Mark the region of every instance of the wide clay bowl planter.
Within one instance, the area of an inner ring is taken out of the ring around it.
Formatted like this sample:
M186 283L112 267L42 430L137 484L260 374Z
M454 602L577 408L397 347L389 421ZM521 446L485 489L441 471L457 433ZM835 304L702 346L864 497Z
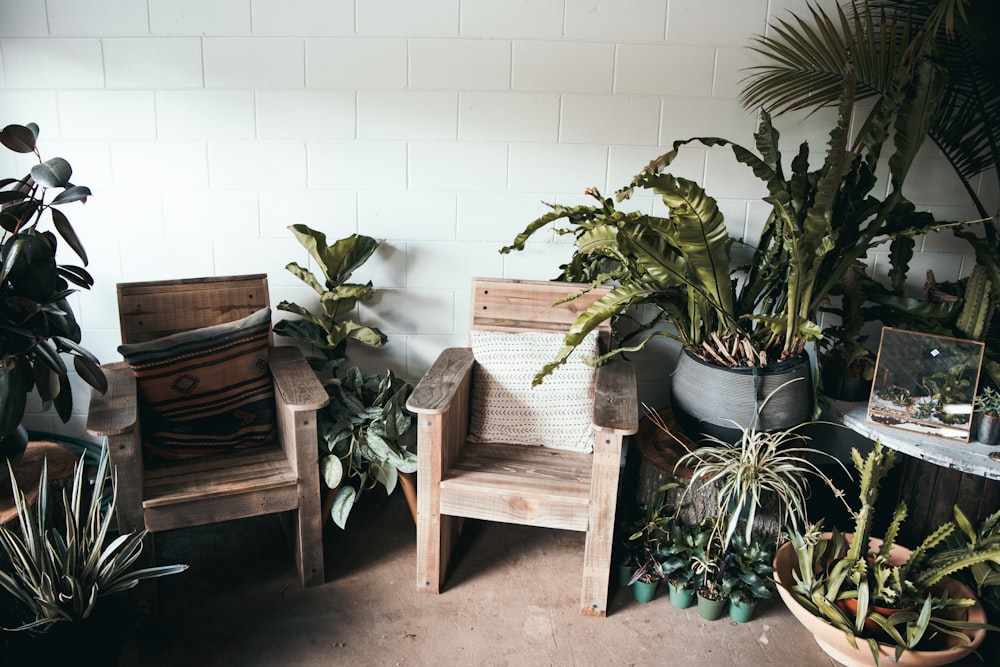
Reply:
M857 650L849 644L843 632L816 616L800 605L784 586L795 584L792 574L799 564L791 543L786 543L777 550L774 563L774 576L780 597L798 621L810 631L819 645L830 657L844 665L864 667L876 665L867 642L858 640ZM938 650L905 650L899 663L915 667L929 667L949 664L967 656L984 641L986 629L967 630L972 641L965 645L957 638L947 637L946 648ZM975 598L973 592L963 584L951 578L945 578L940 585L952 597ZM969 622L986 623L986 615L982 604L977 600L975 605L964 610L954 610L959 614L967 610ZM890 552L890 563L898 564L906 561L911 551L896 544ZM882 666L895 664L895 646L882 645L879 650ZM872 538L870 544L876 549L881 543L880 539ZM823 539L831 537L830 533L824 533Z

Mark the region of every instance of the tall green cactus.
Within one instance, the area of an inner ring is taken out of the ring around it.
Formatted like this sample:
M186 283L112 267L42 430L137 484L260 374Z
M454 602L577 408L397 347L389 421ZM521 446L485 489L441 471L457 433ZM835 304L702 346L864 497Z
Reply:
M868 551L869 540L871 536L875 507L878 496L879 484L895 463L896 451L885 448L877 440L873 449L866 457L862 458L858 450L852 448L851 455L852 461L859 474L860 490L859 497L861 504L855 518L855 530L847 555L847 561L854 562L861 560Z
M964 336L971 339L980 341L984 340L992 318L996 303L992 291L992 284L985 267L977 263L967 282L965 293L964 305L956 323L957 330Z

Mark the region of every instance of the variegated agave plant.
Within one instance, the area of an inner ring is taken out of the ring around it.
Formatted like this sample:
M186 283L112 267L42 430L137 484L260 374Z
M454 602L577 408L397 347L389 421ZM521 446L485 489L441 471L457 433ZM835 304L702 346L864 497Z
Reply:
M113 481L110 502L102 502L109 468L107 449L103 448L89 501L83 491L88 485L85 473L85 459L81 458L75 470L70 494L62 494L64 527L51 526L46 469L43 464L36 503L30 506L10 469L10 473L19 522L19 531L0 525L0 546L8 562L0 571L0 586L24 606L32 618L16 629L45 629L58 622L75 622L89 618L100 598L130 589L144 580L183 572L189 566L180 564L134 569L142 550L145 531L111 536L116 502L116 489Z

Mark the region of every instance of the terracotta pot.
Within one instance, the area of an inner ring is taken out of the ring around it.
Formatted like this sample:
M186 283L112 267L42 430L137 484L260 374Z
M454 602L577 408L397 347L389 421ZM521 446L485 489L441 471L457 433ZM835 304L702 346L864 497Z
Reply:
M885 607L869 603L869 610L879 613L887 618L897 613L908 611L914 611L917 605L912 605L898 608ZM856 617L858 606L857 598L848 598L850 599L838 600L835 604L851 618ZM866 618L864 622L864 628L869 632L876 635L884 631L873 619Z
M853 666L872 666L876 664L866 642L858 641L856 649L849 644L843 632L802 607L784 587L794 583L792 571L797 571L797 558L791 543L785 543L777 551L774 562L774 577L778 584L778 592L782 600L799 622L812 633L817 643L830 657L844 665ZM914 667L930 667L952 663L965 657L982 643L986 635L986 629L966 630L971 641L968 645L953 637L945 637L946 648L938 650L905 650L899 662ZM976 599L973 593L966 585L947 577L936 588L948 591L949 596ZM977 599L975 604L966 610L958 609L952 610L957 616L967 610L969 622L986 623L986 614L982 605ZM892 548L889 561L894 564L904 563L910 554L910 550L897 545ZM879 650L883 665L895 663L895 646L880 645ZM873 537L869 544L876 549L882 541ZM824 540L832 535L825 533Z

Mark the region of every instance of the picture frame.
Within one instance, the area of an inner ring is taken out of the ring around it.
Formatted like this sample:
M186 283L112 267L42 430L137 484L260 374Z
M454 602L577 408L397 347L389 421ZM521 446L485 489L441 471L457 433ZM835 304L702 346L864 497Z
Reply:
M969 442L973 416L973 398L976 393L985 346L983 342L905 330L891 327L883 327L881 336L873 384L868 406L867 419L870 423L960 442Z

